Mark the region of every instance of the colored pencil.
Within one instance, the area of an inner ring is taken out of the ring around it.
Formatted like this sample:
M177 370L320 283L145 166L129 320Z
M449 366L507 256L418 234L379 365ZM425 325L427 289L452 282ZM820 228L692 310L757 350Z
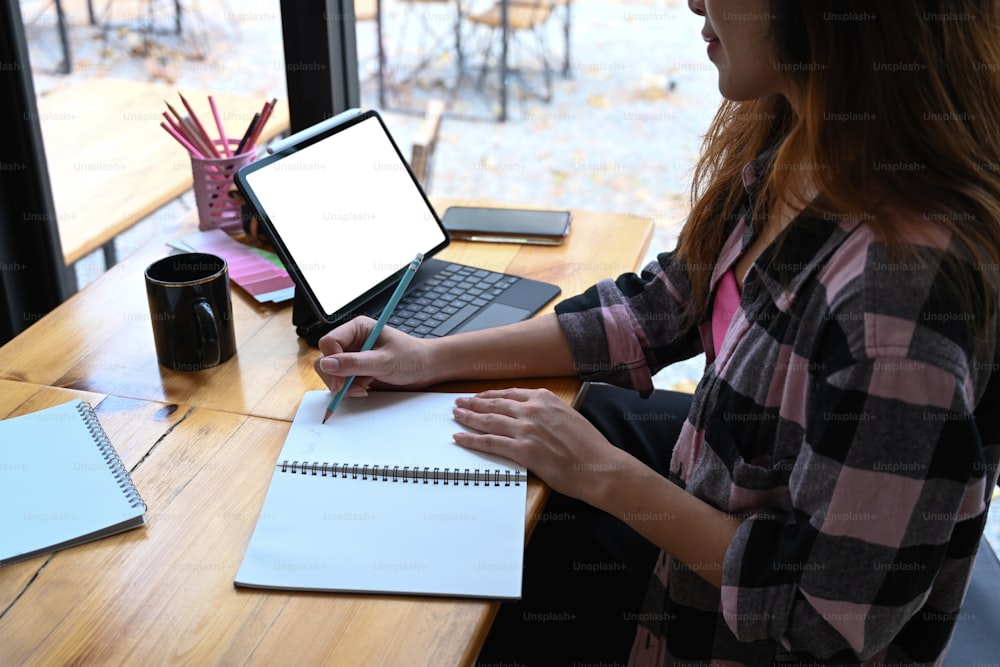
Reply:
M423 254L418 252L405 271L399 283L384 307L382 312L360 348L362 352L371 350L374 346L381 333L394 311L423 260ZM324 424L335 411L341 401L347 393L356 376L352 375L346 378L344 383L337 394L333 396L327 407L323 420Z
M258 111L252 119L238 146L235 154L240 155L247 149L250 139L253 135L261 119L261 115Z
M182 94L178 92L178 94L183 104L189 113L192 120L197 130L205 141L215 158L223 157L219 153L214 144L214 142L207 133L194 110Z
M200 152L206 157L222 157L212 151L211 140L207 139L199 133L193 122L187 115L181 118L180 124L185 130L185 136L187 136L193 145L199 148Z
M188 141L188 142L197 147L198 143L193 137L189 136L188 131L183 125L177 122L168 114L165 111L162 115L168 124L178 133ZM199 152L203 150L203 148L199 148Z
M256 145L264 127L270 117L277 102L277 98L272 98L271 102L266 102L263 110L261 114L261 119L255 132L251 140L251 145Z
M233 154L230 147L216 104L212 95L208 95L208 100L219 134L221 145L226 156L230 158Z
M174 116L178 122L179 122L182 117L172 105L164 99L164 102L170 111Z
M204 156L183 136L166 123L161 121L160 125L165 130L179 142L193 157L204 158Z
M167 107L176 119L176 123L172 123L181 134L193 145L199 147L199 151L205 156L212 156L212 154L198 137L197 132L192 126L189 119L186 121L187 117L181 115L169 102L163 100Z

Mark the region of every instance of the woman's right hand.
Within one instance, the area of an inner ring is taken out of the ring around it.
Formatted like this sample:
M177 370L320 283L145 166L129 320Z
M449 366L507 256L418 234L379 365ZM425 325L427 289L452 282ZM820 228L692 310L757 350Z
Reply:
M416 338L390 327L384 327L372 351L358 352L375 324L372 318L359 316L329 332L319 340L321 355L314 363L314 368L332 393L339 391L348 376L356 376L347 396L364 396L372 384L390 386L400 389L422 388L434 382L428 350L430 341Z

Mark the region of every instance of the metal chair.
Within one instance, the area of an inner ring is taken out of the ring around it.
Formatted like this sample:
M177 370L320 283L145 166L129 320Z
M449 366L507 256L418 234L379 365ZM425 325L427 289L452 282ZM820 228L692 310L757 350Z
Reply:
M404 86L413 82L422 74L426 74L435 63L450 56L453 47L455 62L455 81L461 76L464 60L461 27L462 6L460 0L397 0L399 20L394 22L393 29L399 34L394 42L395 52L386 56L386 69L390 74L391 85ZM383 22L383 26L388 26L388 22Z
M553 0L497 0L484 11L470 12L465 18L469 23L488 29L488 35L477 85L481 87L489 69L499 70L500 98L499 120L504 121L507 116L507 78L510 73L518 78L525 92L547 103L552 99L552 66L546 38L546 25L553 12L555 5ZM520 38L529 37L534 45L534 55L537 59L544 81L544 91L538 91L527 82L524 68L511 62L512 46L528 47ZM568 41L564 58L564 71L568 72ZM500 54L494 53L499 48Z

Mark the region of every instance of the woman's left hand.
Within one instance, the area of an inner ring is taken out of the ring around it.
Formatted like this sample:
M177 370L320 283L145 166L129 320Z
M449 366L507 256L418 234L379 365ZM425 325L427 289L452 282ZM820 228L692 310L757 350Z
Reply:
M612 444L585 418L547 389L515 389L484 391L472 397L458 399L454 411L456 422L482 433L459 432L455 436L456 443L467 448L507 458L524 466L556 491L589 502L607 488L605 484L621 479L631 458Z

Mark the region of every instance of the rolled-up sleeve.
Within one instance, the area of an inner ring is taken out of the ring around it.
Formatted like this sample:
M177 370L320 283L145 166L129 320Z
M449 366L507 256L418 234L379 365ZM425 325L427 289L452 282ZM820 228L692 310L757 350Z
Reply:
M881 356L857 361L818 378L809 397L803 446L789 477L790 510L760 510L745 518L725 556L721 611L730 629L741 642L772 638L786 649L825 658L847 650L862 660L872 657L903 632L936 634L949 631L964 594L962 582L977 548L990 493L997 476L997 443L983 443L975 423L970 382L952 369L902 356ZM957 578L955 590L940 594L941 582L954 574Z
M663 367L673 362L692 357L702 352L696 317L687 311L690 294L690 285L687 272L675 251L661 254L639 274L625 274L616 279L603 281L579 295L560 302L555 309L581 377L586 380L606 382L646 392L652 391L652 376Z

